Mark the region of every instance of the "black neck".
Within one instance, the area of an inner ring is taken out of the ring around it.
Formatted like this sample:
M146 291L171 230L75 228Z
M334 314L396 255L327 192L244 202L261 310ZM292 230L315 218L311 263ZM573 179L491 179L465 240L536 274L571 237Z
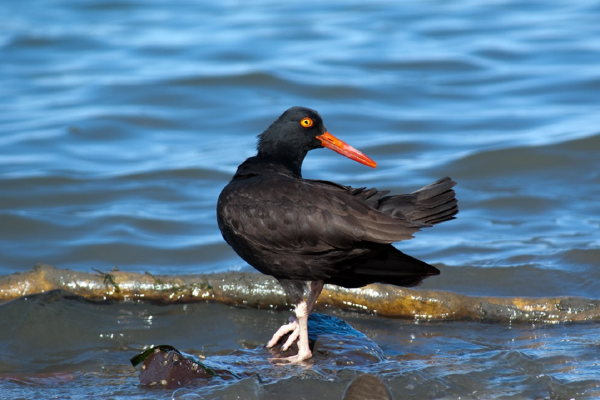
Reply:
M301 161L294 163L287 159L283 160L273 159L258 155L249 158L239 166L233 180L242 179L258 175L262 175L272 173L282 174L291 176L295 178L302 178L301 171Z

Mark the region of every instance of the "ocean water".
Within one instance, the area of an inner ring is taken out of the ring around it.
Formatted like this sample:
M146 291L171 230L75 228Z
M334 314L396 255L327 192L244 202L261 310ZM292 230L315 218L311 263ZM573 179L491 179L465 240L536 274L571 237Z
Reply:
M419 233L415 239L397 244L402 251L440 267L442 275L427 280L422 287L476 295L505 296L579 296L600 300L600 46L599 1L518 1L286 2L220 2L7 0L0 3L0 275L30 270L38 262L81 271L120 269L157 274L206 273L231 270L252 270L223 242L215 220L216 198L240 163L255 152L256 136L287 108L298 104L319 110L329 131L379 162L375 171L324 149L311 152L304 163L303 176L406 193L447 175L458 181L459 218ZM399 360L388 372L380 371L398 398L592 398L600 396L598 322L555 326L513 326L455 322L426 324L347 314L342 317L376 341L395 360L409 346L398 326L435 340L421 340L415 356ZM33 303L23 299L0 305L0 319L13 326L30 313L66 328L51 330L48 346L39 346L39 337L25 333L45 327L33 324L2 335L0 352L3 356L1 392L10 389L10 398L33 398L48 390L57 398L93 398L96 383L106 398L140 398L172 395L139 388L127 360L145 345L171 341L164 332L157 334L146 318L162 313L151 305L88 304L61 298ZM218 324L227 342L187 334L184 348L190 351L212 345L222 352L240 348L256 324L237 309L228 311L242 319L234 335ZM323 398L340 398L344 379L322 380ZM247 310L277 326L288 315ZM406 383L405 377L438 359L439 364ZM194 330L193 313L181 313L186 329ZM302 389L302 381L283 379L275 384ZM73 344L55 349L66 329ZM73 323L89 313L99 316L82 325ZM139 315L124 326L118 324L122 315ZM269 336L265 333L251 343L258 345ZM211 319L230 318L213 311Z

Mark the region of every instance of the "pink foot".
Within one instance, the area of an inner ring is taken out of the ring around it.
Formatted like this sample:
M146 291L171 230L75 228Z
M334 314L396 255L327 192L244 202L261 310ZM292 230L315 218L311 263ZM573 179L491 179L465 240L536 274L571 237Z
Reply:
M307 324L308 316L307 303L303 301L296 305L295 313L297 317L289 323L283 326L277 331L271 340L267 345L267 347L272 347L280 340L282 336L289 332L292 332L288 339L282 348L283 351L287 350L298 338L298 351L297 355L285 358L281 358L271 359L271 361L278 362L299 363L312 357L312 353L309 348Z
M294 342L299 336L300 329L297 317L291 317L289 323L281 326L276 332L273 336L271 340L267 343L266 347L270 348L276 345L282 337L286 335L287 333L292 332L285 344L282 347L282 351L286 351Z
M311 358L312 358L312 353L309 349L308 353L294 355L294 356L278 358L272 358L268 360L275 363L289 363L293 364L300 363Z

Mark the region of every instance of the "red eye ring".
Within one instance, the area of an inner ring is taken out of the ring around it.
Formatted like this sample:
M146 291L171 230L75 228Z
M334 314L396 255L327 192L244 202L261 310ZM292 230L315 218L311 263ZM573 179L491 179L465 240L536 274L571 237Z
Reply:
M300 122L300 123L303 127L308 128L312 126L313 126L313 121L311 118L305 117Z

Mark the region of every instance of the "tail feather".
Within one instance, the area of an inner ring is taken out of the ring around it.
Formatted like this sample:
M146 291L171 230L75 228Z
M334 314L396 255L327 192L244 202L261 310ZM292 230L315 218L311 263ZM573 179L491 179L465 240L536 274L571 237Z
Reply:
M329 278L324 282L350 288L361 287L371 283L384 283L407 287L418 285L427 277L440 274L438 269L424 262L403 253L391 245L374 245L368 257L352 261L346 261L344 265L340 265L339 273ZM353 190L352 194L360 198L380 211L412 222L417 226L427 227L453 219L458 212L458 207L453 188L456 184L451 178L445 177L410 194L388 196L386 192L380 192L375 189L348 189Z
M380 200L377 208L381 211L392 215L428 225L432 225L449 220L453 219L458 212L458 208L454 190L451 188L457 184L447 176L410 194L406 195L386 196Z
M453 207L455 208L445 209L438 213L431 215L427 215L427 220L423 222L430 225L433 225L450 220L455 219L455 215L459 212L458 211L457 207Z
M445 177L411 193L418 195L418 201L431 198L445 192L457 184L449 177Z
M357 263L350 268L327 280L324 282L350 288L361 287L371 283L383 283L406 287L419 285L423 279L440 273L438 269L422 261L403 253L391 245L386 245L377 255Z

